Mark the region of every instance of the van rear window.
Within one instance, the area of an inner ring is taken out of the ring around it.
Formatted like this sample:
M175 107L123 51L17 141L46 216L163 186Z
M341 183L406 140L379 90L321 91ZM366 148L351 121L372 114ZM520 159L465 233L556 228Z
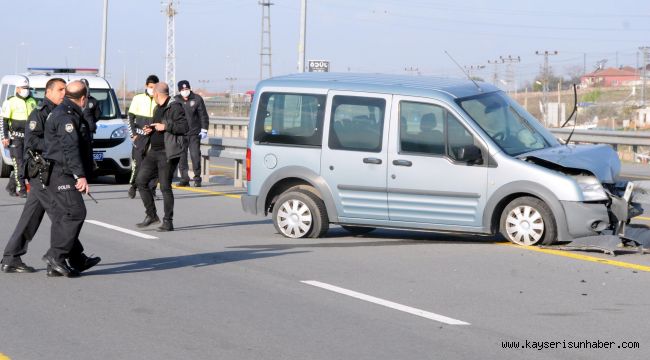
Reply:
M257 113L254 137L255 141L261 143L313 146L322 146L322 129L326 96L322 95L267 92L261 95Z

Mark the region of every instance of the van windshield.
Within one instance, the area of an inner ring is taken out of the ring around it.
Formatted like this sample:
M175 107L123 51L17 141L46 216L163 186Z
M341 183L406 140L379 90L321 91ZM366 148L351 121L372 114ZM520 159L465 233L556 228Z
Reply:
M558 145L553 135L549 132L531 115L517 103L502 92L496 92L455 100L463 109L490 137L507 154L514 156L528 152Z
M90 89L91 95L97 99L101 112L99 120L105 120L118 118L117 111L117 101L113 92L109 89ZM33 88L32 91L32 96L39 102L43 100L45 92L45 88Z

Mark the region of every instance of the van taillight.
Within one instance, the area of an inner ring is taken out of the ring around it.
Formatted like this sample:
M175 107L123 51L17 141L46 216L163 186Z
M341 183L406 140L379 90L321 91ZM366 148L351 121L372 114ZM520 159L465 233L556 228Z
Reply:
M249 148L247 148L246 155L246 181L251 181L251 149Z

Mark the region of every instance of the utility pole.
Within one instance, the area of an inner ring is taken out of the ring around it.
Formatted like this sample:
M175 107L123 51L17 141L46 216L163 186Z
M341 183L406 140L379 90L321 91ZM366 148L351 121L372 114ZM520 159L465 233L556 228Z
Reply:
M514 64L521 62L520 56L513 57L509 55L506 57L500 56L501 61L506 64L506 77L509 87L513 87L516 95L517 89L516 78L514 68Z
M642 106L645 107L646 105L646 70L648 62L648 53L650 49L650 47L648 46L642 46L638 48L641 50L643 54L642 69L642 96L641 94L642 102Z
M262 6L261 31L260 65L260 80L264 80L264 68L268 68L268 77L272 77L272 66L271 37L270 6L274 4L268 1L270 0L261 0L257 3Z
M475 71L478 71L483 69L487 66L483 65L465 65L464 68L470 78L471 79L472 79L475 73Z
M100 61L99 76L105 79L106 59L107 33L107 27L108 5L108 0L104 0L103 5L103 18L102 35L100 55Z
M230 85L229 96L229 110L231 114L232 115L234 108L233 98L234 94L234 82L238 79L234 77L226 77L225 81L226 80L229 81Z
M542 79L543 81L542 86L543 94L542 98L543 108L543 121L545 126L548 126L548 96L549 68L549 64L548 57L552 55L557 55L559 51L536 51L535 54L538 55L543 55L544 57L543 74L542 72L543 77Z
M497 60L487 60L488 64L494 65L493 81L493 85L498 86L498 65L502 63L503 63L503 61L499 59L495 59Z
M174 0L168 0L165 11L165 16L167 16L167 40L166 49L167 47L166 56L166 82L168 83L169 87L170 96L174 96L176 92L175 69L175 16L177 12L174 6Z
M306 20L307 12L307 0L301 0L301 11L300 38L298 58L298 72L300 73L304 72L305 66L306 37L306 26L307 18Z

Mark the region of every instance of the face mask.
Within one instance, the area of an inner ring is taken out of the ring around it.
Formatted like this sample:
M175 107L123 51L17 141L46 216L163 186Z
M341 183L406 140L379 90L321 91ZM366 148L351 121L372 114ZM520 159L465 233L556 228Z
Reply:
M147 95L152 96L153 96L153 89L151 88L147 88L146 91Z
M188 97L190 94L190 90L183 90L180 92L181 96L186 97Z
M30 90L28 89L21 89L19 92L19 96L23 98L27 98L29 95L30 94Z

